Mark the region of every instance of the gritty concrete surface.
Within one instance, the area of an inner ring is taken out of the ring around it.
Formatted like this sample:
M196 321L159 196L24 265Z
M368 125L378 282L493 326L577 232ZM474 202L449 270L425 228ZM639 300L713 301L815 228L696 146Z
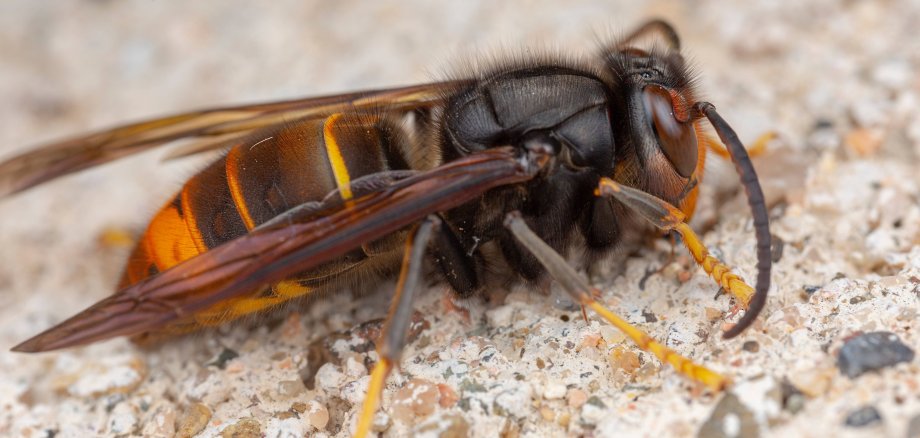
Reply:
M440 285L419 299L414 335L398 372L389 379L376 428L386 436L883 436L920 437L920 364L901 355L906 361L850 377L836 366L839 350L866 332L890 332L907 350L919 349L920 262L920 39L916 38L920 1L717 2L512 2L270 2L144 2L12 0L0 4L0 144L3 157L47 140L141 117L200 107L424 81L460 60L504 48L551 46L575 53L594 50L596 37L630 28L651 15L673 20L700 75L699 87L747 141L770 129L782 134L766 156L755 160L772 206L772 231L778 242L771 297L759 323L737 340L719 338L733 304L682 254L651 277L645 272L668 261L665 241L629 257L621 274L597 277L605 304L680 352L734 378L735 386L722 395L703 393L593 316L587 324L559 293L548 296L518 288L487 303L476 299L462 304L468 312L449 311ZM344 293L276 320L179 339L145 351L122 339L53 354L27 355L0 352L0 436L53 437L114 436L348 436L368 380L366 365L377 358L369 346L386 306L389 287L358 301ZM109 294L128 250L104 242L107 229L136 230L203 161L160 163L158 151L64 179L0 203L0 351ZM748 279L754 275L753 232L731 165L712 159L695 225L708 245Z

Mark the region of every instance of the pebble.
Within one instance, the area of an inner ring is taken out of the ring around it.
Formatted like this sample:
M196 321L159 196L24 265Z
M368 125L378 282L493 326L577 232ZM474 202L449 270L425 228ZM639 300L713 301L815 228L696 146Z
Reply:
M561 382L556 381L552 381L547 383L544 389L543 393L543 397L550 400L563 398L566 394L567 390L566 386Z
M510 417L517 418L526 418L532 408L531 404L534 395L530 384L520 384L526 382L515 382L517 385L509 384L505 387L495 396L493 406L496 412L500 410Z
M216 358L210 362L205 365L210 366L214 366L222 370L226 368L227 362L239 357L239 353L234 350L227 348L223 348Z
M301 380L285 380L278 383L278 394L285 398L292 398L304 392L306 388Z
M170 408L162 408L156 413L151 421L146 421L141 432L142 436L176 436L176 411Z
M720 310L715 308L709 307L704 307L705 318L711 322L720 319L724 313Z
M614 345L622 342L627 338L623 333L611 326L607 325L602 325L599 329L601 335L604 341L609 345Z
M881 415L875 407L871 406L865 406L850 413L846 418L845 425L851 427L862 427L881 422L882 420Z
M602 338L600 333L593 332L595 333L589 333L584 335L581 341L578 345L576 351L580 352L582 349L589 348L597 348L598 344Z
M67 387L67 392L71 395L77 397L97 397L114 394L126 394L131 392L145 379L148 372L146 365L139 357L131 356L114 356L101 359L98 363L88 365L75 377L75 381Z
M127 403L119 403L112 411L112 416L109 422L109 432L115 435L124 435L133 433L137 426L138 420L136 413L132 407Z
M306 436L307 430L305 430L305 424L299 419L295 417L286 419L270 418L267 423L264 434L263 436L277 438L298 438Z
M738 397L732 393L726 393L714 408L710 416L702 425L697 435L700 438L753 438L759 436L759 429L753 414L747 407L743 405Z
M742 349L745 351L755 353L759 351L759 344L755 341L745 341L742 345Z
M641 365L637 354L629 348L625 346L617 346L611 352L609 358L610 364L613 370L622 370L625 374L630 375Z
M598 406L592 403L587 403L582 406L581 415L582 422L589 425L596 424L609 417L609 410L604 407Z
M558 424L564 428L568 427L571 421L571 414L568 412L561 412L558 416L556 421L557 423Z
M853 152L860 157L867 157L875 154L883 144L884 136L883 132L879 129L864 128L857 129L847 134L844 139L844 144Z
M436 409L439 404L440 392L437 385L435 383L422 379L414 378L409 381L401 388L395 394L390 404L393 418L399 422L411 424L418 417L425 417L432 414Z
M783 381L780 385L780 392L783 409L793 414L796 414L804 408L805 400L805 394L788 381Z
M361 406L364 401L370 381L370 376L365 376L363 377L346 383L341 387L339 389L339 396L353 405L357 406Z
M566 397L568 406L577 409L584 405L588 398L586 393L580 389L574 388L567 391Z
M838 354L837 365L841 372L852 379L866 372L889 367L902 362L909 362L914 359L915 353L911 348L901 342L897 335L890 332L881 331L861 334L846 341Z
M422 437L455 438L467 438L470 434L470 425L464 417L456 413L452 413L445 416L433 418L420 425L414 432L414 436Z
M311 401L306 405L305 416L308 423L316 430L325 430L330 418L328 410L323 404L315 401Z
M318 370L315 375L315 387L329 394L335 394L345 380L345 375L340 371L338 367L331 363L324 363Z
M185 415L180 422L178 427L177 436L181 438L190 438L196 435L203 430L210 420L212 415L211 409L201 403L196 403L190 407Z
M228 426L221 431L220 436L222 438L258 438L262 436L261 424L255 418L244 418Z
M857 125L863 128L884 126L888 120L889 115L886 107L887 102L875 100L865 99L858 104L851 107L851 114Z
M733 385L732 392L744 407L751 411L755 420L759 424L769 424L769 422L779 418L782 413L782 389L781 385L777 380L770 376L760 377L738 382Z
M363 362L355 355L348 355L344 362L343 368L343 372L349 377L355 378L359 378L367 375L368 373L367 369Z
M450 386L446 384L437 384L440 395L439 401L439 405L443 408L447 408L451 407L455 405L459 399L459 396L455 390Z
M909 85L910 81L915 77L908 63L902 60L890 60L881 63L872 70L872 78L873 80L890 89L897 91Z
M818 397L826 393L829 389L836 373L833 368L827 367L814 367L807 369L798 371L793 373L788 376L790 383L806 395L813 398Z

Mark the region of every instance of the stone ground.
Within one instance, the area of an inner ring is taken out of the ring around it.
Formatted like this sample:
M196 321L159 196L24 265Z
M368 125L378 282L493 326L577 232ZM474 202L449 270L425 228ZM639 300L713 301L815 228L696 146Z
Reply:
M460 60L506 48L551 46L574 52L594 51L597 37L624 30L651 16L665 16L677 26L700 75L699 87L746 140L773 129L782 136L756 164L771 201L772 230L783 251L776 250L772 293L764 314L754 328L731 342L719 338L732 304L683 254L639 286L648 269L662 267L670 248L663 242L628 259L623 274L598 278L606 304L678 351L734 378L735 386L724 394L704 394L593 316L587 324L558 293L548 297L521 289L490 303L464 302L470 314L447 312L442 288L435 286L420 301L416 335L386 390L377 428L387 436L904 436L920 437L920 366L916 360L857 375L861 367L911 355L884 343L858 348L865 332L891 331L908 349L917 350L920 275L920 39L916 38L920 1L719 2L568 2L563 8L552 2L275 2L259 8L246 1L203 3L14 0L0 3L0 154L5 156L50 139L141 117L213 105L264 100L424 81ZM376 295L356 300L344 293L274 322L199 334L144 351L122 340L40 356L0 352L0 436L42 437L123 436L348 436L367 383L368 343L387 304L388 287ZM110 293L128 249L105 242L108 230L141 230L145 220L203 162L194 160L159 164L162 150L65 179L0 203L0 351L5 349ZM730 165L713 159L695 225L708 245L749 279L755 274L751 223ZM849 375L837 367L842 350Z

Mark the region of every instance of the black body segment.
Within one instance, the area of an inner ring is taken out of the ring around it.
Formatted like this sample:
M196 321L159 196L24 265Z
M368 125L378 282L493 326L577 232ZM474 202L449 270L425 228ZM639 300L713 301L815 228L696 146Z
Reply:
M612 167L614 148L608 110L608 94L604 83L588 73L553 66L547 67L513 70L497 75L463 92L449 102L445 126L445 140L461 154L501 144L518 144L526 137L536 132L547 133L567 149L573 164L580 167L593 166L602 171L605 164Z

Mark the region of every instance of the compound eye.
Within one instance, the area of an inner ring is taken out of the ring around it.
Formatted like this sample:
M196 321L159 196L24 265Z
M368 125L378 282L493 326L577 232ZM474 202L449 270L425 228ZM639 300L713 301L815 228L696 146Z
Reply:
M680 121L675 114L675 103L669 91L658 85L649 85L644 88L643 93L646 114L651 120L658 144L678 174L688 179L696 168L698 157L698 148L696 135L693 123L689 121Z

